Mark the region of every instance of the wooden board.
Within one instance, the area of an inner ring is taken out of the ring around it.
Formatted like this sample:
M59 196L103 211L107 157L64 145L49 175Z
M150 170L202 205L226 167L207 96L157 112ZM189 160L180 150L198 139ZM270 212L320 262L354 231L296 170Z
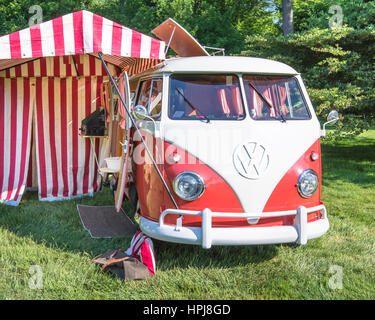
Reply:
M208 52L204 49L190 33L176 22L173 19L169 18L150 32L154 34L160 39L164 41L168 44L171 38L170 46L180 57L203 56L209 56ZM172 33L173 35L171 40Z

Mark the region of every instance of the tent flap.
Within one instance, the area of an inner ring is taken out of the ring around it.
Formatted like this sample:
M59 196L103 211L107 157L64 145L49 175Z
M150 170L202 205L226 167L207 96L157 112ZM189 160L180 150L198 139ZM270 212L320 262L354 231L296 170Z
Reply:
M87 194L92 194L100 189L101 179L97 172L97 167L94 156L94 152L99 158L100 165L105 160L99 156L100 148L106 149L104 145L110 142L105 138L94 138L92 147L89 138L85 138L79 135L79 129L81 125L81 121L91 113L104 104L101 100L101 93L104 77L70 77L65 79L55 78L35 78L35 122L36 150L38 170L39 200L57 200Z
M29 162L31 140L32 102L31 96L33 88L30 83L30 80L26 78L8 79L0 78L0 203L12 205L18 205L19 202L24 192L25 188Z
M72 198L87 194L92 194L101 189L102 185L95 159L96 154L100 167L110 154L112 142L117 141L114 127L118 122L111 121L108 125L108 131L113 133L111 137L91 140L78 135L81 121L98 108L104 105L103 96L103 88L108 79L105 68L96 53L102 53L112 76L118 76L125 71L131 74L144 71L165 59L165 42L153 38L132 30L88 11L82 10L0 37L0 203L18 205L26 186L33 185L32 181L27 182L29 168L36 168L39 199L48 201ZM30 163L30 153L32 153L32 163ZM30 181L34 177L30 174Z

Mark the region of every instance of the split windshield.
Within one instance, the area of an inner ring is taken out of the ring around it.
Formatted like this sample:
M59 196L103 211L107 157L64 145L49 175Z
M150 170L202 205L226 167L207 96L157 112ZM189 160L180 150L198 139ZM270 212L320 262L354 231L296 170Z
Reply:
M296 79L293 77L276 77L254 76L245 76L243 78L244 88L250 115L254 120L279 120L283 121L290 120L303 120L310 119L310 115Z
M188 75L176 74L171 76L169 108L169 118L176 120L200 120L204 121L217 120L242 120L245 116L244 109L240 91L239 80L237 76L231 75Z
M175 120L199 120L208 122L211 120L241 120L245 118L244 104L242 98L239 79L236 75L217 75L175 74L170 77L170 82L169 117ZM275 77L277 76L265 76L243 75L243 81L245 93L243 98L246 98L250 116L255 120L278 120L282 121L293 120L305 120L310 119L310 115L296 78L291 76Z

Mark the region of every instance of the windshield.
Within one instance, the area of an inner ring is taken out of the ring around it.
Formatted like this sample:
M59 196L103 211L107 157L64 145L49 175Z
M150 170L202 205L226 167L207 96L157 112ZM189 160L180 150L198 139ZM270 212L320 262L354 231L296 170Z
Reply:
M296 79L293 77L276 77L254 76L244 76L243 79L244 87L250 115L254 120L301 120L310 119L310 115Z
M206 121L213 120L242 120L245 116L240 90L239 81L238 77L233 75L195 75L174 74L170 78L169 118L177 120L202 120Z

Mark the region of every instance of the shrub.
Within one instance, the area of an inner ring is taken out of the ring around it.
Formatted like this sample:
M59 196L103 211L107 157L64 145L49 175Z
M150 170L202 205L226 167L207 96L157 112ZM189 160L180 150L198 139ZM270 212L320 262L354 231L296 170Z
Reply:
M370 25L362 29L345 26L340 29L322 29L316 28L292 34L287 37L281 36L256 36L247 38L247 50L242 52L242 55L261 57L281 61L294 67L297 71L302 73L307 89L318 116L323 120L328 114L330 110L335 109L342 115L342 119L336 128L336 133L343 137L359 134L374 124L375 78L375 27Z

